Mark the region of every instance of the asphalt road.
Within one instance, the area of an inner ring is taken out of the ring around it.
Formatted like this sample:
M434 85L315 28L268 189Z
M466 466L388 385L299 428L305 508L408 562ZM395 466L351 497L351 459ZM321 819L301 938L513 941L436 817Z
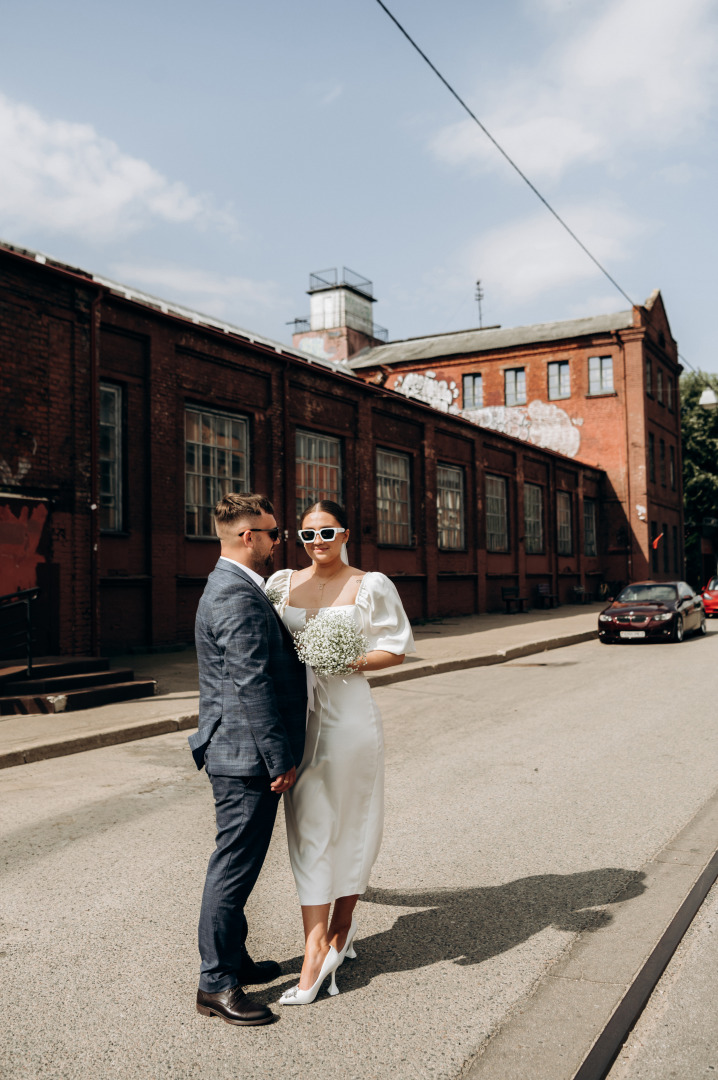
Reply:
M195 931L205 867L214 837L210 785L192 766L183 732L5 770L0 775L4 867L0 1071L7 1080L26 1078L172 1078L337 1080L455 1078L580 933L611 921L611 901L642 892L639 868L683 827L715 791L718 760L718 732L710 687L718 658L718 632L707 637L677 645L604 647L596 641L494 667L455 672L376 690L385 723L387 750L387 815L384 845L367 895L358 908L357 961L345 964L338 978L340 996L321 995L311 1007L277 1009L279 1022L264 1028L237 1029L194 1013L197 966ZM271 956L283 962L284 977L255 995L273 1004L300 971L301 926L280 818L268 861L249 905L250 945L256 960Z

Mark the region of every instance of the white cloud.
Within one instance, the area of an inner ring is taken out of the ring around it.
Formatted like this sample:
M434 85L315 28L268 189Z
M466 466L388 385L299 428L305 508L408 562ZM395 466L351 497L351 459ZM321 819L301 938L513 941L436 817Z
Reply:
M579 119L546 114L513 122L486 125L499 143L529 177L536 175L558 178L579 158L585 160L598 160L606 154L605 142L597 133L589 131ZM485 166L504 165L500 154L489 142L473 121L467 119L444 128L433 140L432 148L438 157L453 165L478 164Z
M601 161L614 165L644 146L667 145L697 135L715 98L718 31L714 0L683 0L679 10L674 4L656 4L654 0L615 0L580 12L568 33L562 34L565 4L560 0L533 0L534 5L556 18L558 41L530 67L510 75L490 92L495 102L477 110L483 123L523 170L535 177L557 178L572 166ZM435 155L450 164L506 168L498 152L471 121L461 121L439 131L430 145ZM487 100L480 89L471 100Z
M504 303L517 304L529 302L544 294L562 287L601 278L601 272L547 211L541 210L534 215L490 231L470 244L461 257L467 278L470 273L490 284L492 293ZM643 228L622 211L611 206L594 204L568 207L563 217L603 265L614 265L630 255L630 248Z
M46 120L36 109L0 96L0 215L4 228L33 228L61 232L83 232L88 238L107 239L138 229L153 219L175 224L196 223L213 214L206 199L191 194L183 183L170 181L144 160L125 154L114 142L99 135L91 125L57 120Z
M667 182L674 185L685 185L701 178L705 175L704 170L686 162L679 162L666 166L658 171L658 175Z
M151 292L163 298L229 321L238 321L252 329L251 320L288 306L276 283L271 281L258 281L235 275L224 275L171 263L145 264L117 263L112 266L112 276L125 284Z

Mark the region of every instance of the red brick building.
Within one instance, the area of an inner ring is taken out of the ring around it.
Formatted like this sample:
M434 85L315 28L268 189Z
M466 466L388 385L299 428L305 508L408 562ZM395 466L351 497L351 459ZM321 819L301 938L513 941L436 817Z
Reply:
M486 428L360 379L354 372L38 255L0 244L0 328L2 393L0 397L0 595L39 585L40 652L71 654L164 646L192 640L195 607L219 549L212 532L211 509L222 490L251 488L269 493L285 530L278 565L302 566L307 558L295 538L297 512L316 497L336 497L347 505L353 532L349 555L355 564L393 576L412 619L502 608L502 589L513 588L534 600L539 584L569 601L577 585L594 592L606 575L603 502L612 497L601 468Z
M681 369L660 293L656 291L644 305L611 315L517 328L491 328L370 345L348 360L350 368L367 381L386 387L534 445L552 449L605 471L607 479L603 504L604 572L610 580L668 579L684 575L679 383Z

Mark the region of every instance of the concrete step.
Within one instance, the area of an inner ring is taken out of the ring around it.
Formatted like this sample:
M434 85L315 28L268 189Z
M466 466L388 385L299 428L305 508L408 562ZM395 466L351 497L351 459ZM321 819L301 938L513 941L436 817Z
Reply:
M107 658L87 657L41 657L33 660L32 671L32 679L39 679L50 678L58 676L96 672L103 672L109 670L110 662ZM24 678L25 665L14 660L4 662L0 661L0 687L9 682L16 682Z
M87 709L117 702L152 696L156 693L156 680L133 680L52 694L23 695L0 697L0 716L24 715L58 713Z
M23 696L53 694L92 687L129 682L134 681L134 672L130 669L126 668L44 677L39 677L28 680L14 680L2 684L2 697L18 695Z

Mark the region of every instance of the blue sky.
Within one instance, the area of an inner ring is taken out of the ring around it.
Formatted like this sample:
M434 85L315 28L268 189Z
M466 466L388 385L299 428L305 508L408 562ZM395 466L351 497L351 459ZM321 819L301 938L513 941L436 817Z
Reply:
M122 5L80 0L4 0L2 21L3 59L0 80L0 236L288 343L291 319L308 313L308 273L343 264L375 281L375 318L395 339L476 326L474 282L482 278L484 323L508 326L621 310L628 304L567 237L405 41L374 0L205 0L201 3L126 0ZM681 352L693 366L718 373L712 324L716 254L716 102L718 94L718 6L714 0L605 0L601 5L582 0L388 0L388 5L504 147L634 300L642 302L659 287Z

